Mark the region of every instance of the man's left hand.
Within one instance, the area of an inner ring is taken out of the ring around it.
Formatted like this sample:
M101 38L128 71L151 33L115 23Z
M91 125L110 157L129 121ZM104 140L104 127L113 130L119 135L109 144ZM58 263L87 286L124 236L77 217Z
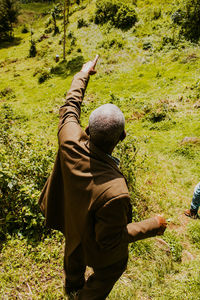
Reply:
M163 235L167 227L167 222L163 216L159 215L154 217L156 218L156 219L159 225L160 226L158 230L157 235Z

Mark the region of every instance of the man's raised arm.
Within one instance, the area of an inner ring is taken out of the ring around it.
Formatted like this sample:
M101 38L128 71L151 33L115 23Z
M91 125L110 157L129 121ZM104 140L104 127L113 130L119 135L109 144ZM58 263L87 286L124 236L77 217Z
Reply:
M79 123L80 116L81 110L81 104L83 100L85 91L89 80L89 76L95 74L96 72L95 68L97 61L99 57L100 56L96 55L95 59L84 64L80 72L75 75L72 82L71 87L67 95L65 104L60 108L60 112L59 132L65 123L70 121L74 122Z

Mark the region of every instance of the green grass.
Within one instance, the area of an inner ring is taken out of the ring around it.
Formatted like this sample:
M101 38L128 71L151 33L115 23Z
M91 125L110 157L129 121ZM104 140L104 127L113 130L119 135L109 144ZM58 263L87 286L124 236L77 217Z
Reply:
M162 240L152 239L138 242L130 246L130 253L128 269L117 283L108 299L139 299L199 299L200 286L199 261L200 256L199 243L199 221L188 220L183 214L184 209L189 208L194 188L200 177L199 165L200 149L198 145L181 145L182 139L187 136L200 136L199 110L192 107L198 99L198 89L194 87L200 76L200 50L198 45L184 40L178 41L178 28L173 28L170 16L178 7L174 1L138 1L136 9L140 19L134 28L124 31L111 28L108 24L100 27L89 21L95 10L95 1L91 1L83 10L76 10L70 17L67 33L72 32L76 39L71 52L66 58L67 62L63 67L63 73L55 74L51 72L52 67L59 66L55 62L56 53L62 58L62 45L58 44L62 37L62 33L54 36L50 32L47 39L37 42L44 33L46 20L50 17L46 13L51 9L51 5L35 3L22 5L20 20L14 31L16 38L13 43L0 44L0 93L6 88L11 88L12 92L0 97L0 108L3 113L5 104L12 107L13 117L10 121L8 135L16 142L15 157L7 156L7 145L1 144L1 158L10 160L14 170L10 170L11 174L17 173L19 166L35 166L28 159L34 159L37 153L43 157L47 155L49 160L48 171L52 166L52 161L57 149L57 137L58 111L63 102L77 66L73 59L86 61L94 57L96 53L100 54L100 59L97 67L98 73L90 79L83 107L81 123L83 127L87 126L90 112L103 103L112 102L119 106L124 113L126 119L127 141L133 141L137 149L136 160L133 165L136 179L136 189L133 194L133 200L136 218L144 218L160 213L172 221ZM62 264L64 242L62 237L58 234L43 237L38 241L25 237L19 231L12 235L7 235L5 240L1 242L0 263L0 299L65 299L63 288L64 277ZM31 185L40 175L40 164L36 161L37 173L28 185L29 177L26 178L27 202L33 194L33 199L37 201L40 189ZM30 32L24 34L20 33L24 24L33 29L38 53L35 58L29 58ZM122 47L114 46L109 49L102 48L114 38L124 41ZM151 116L159 111L167 113L163 120L155 122ZM43 83L38 83L39 76L44 70L50 73L50 78ZM174 36L176 41L175 45L168 43L163 45L163 36ZM90 24L77 30L77 20L82 17ZM16 140L27 142L27 136L30 140L23 152ZM152 21L155 11L161 7L161 17ZM143 46L147 42L152 43L152 48L144 51ZM71 39L67 39L67 52L70 48ZM58 19L58 26L62 31L62 22ZM48 150L54 152L49 158Z

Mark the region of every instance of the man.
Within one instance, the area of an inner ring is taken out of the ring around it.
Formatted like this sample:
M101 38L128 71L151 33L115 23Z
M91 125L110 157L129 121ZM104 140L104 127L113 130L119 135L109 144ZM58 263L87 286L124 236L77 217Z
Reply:
M81 108L85 90L90 76L96 73L95 68L98 59L98 55L94 60L83 65L81 72L75 75L70 90L67 95L66 102L60 109L60 119L58 133L59 148L53 171L44 188L40 198L40 206L46 217L46 224L52 228L60 230L64 233L66 240L64 267L66 277L65 288L67 295L76 295L74 299L81 300L101 300L105 299L118 279L126 268L128 256L128 243L149 237L162 234L166 228L166 221L160 215L137 223L132 223L132 214L128 189L124 178L118 167L117 162L111 155L114 148L120 140L124 139L126 135L124 128L125 124L125 119L119 108L111 104L103 105L91 113L89 120L89 125L84 133L79 123ZM93 267L94 273L85 281L85 272L86 266Z
M190 217L194 219L200 218L199 217L198 212L200 204L200 181L195 187L192 200L190 209L189 209L184 212L186 216Z

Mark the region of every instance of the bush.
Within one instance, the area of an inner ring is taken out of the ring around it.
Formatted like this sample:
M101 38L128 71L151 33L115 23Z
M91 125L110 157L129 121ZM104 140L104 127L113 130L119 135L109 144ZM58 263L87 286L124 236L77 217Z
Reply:
M183 14L181 10L179 9L173 13L171 17L171 18L174 23L179 25L179 23L180 25L183 18Z
M83 56L82 55L78 55L70 58L66 61L62 61L54 67L51 68L51 74L66 76L66 75L73 74L78 71L79 71L84 62Z
M40 83L40 84L44 82L48 79L50 78L50 73L48 71L44 70L40 73L40 74L38 78L38 83Z
M192 41L198 41L200 37L200 1L198 0L187 0L183 2L183 8L182 8L178 10L172 15L172 19L174 23L181 25L181 29L180 33L186 37L188 39Z
M49 27L49 26L52 22L51 18L49 18L45 23L45 27Z
M26 25L24 25L21 31L21 33L28 33L29 31Z
M143 48L143 50L148 50L152 48L152 43L150 42L144 42L142 46Z
M88 23L82 18L80 18L79 20L78 18L77 27L78 29L84 27L88 27Z
M146 110L145 113L146 113L145 118L146 119L153 123L159 122L165 119L166 119L167 115L167 108L166 110L165 106L156 105L155 107L152 107Z
M137 18L134 6L131 4L122 3L121 1L117 0L97 0L96 4L95 21L96 24L103 24L109 22L115 27L123 29L129 29L136 23L137 19Z
M44 32L46 34L48 34L52 32L53 31L53 27L49 27L45 29Z
M174 152L177 156L178 155L182 156L188 159L194 159L200 155L200 147L199 149L198 145L186 144L181 144L183 145L179 145L175 150Z
M0 198L0 209L1 213L0 240L8 233L18 233L35 237L41 233L44 219L38 206L38 198L41 190L47 178L54 159L54 152L49 146L47 151L44 150L44 145L39 138L36 142L31 136L23 137L12 132L12 128L13 124L20 123L27 120L25 116L15 114L10 105L4 105L0 113Z
M17 17L19 13L19 8L17 4L17 1L13 0L1 0L0 3L0 41L8 40L12 37L13 27L13 23L17 21Z
M29 51L29 57L35 57L37 53L36 46L36 44L34 40L31 40L30 43L31 43Z
M12 88L8 87L6 88L4 88L4 89L0 91L0 98L3 97L5 97L13 93L13 92Z
M161 9L159 8L155 8L153 11L152 20L156 20L160 18L161 16Z
M117 48L123 48L123 47L125 43L125 41L120 37L109 36L107 37L100 43L99 42L99 47L103 47L104 49Z
M118 144L115 150L115 154L119 157L120 163L120 169L125 177L126 178L130 193L134 193L135 191L136 178L135 174L136 158L137 153L137 149L135 145L135 140L128 137L123 141L123 143Z

